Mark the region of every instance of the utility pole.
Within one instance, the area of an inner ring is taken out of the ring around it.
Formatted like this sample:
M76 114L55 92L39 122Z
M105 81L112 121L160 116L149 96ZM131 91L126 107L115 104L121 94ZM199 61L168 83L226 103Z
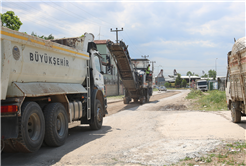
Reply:
M119 75L119 71L117 71L117 83L118 95L120 95L120 83L119 80L120 82ZM112 30L112 27L111 30L110 28L111 32L116 32L116 43L118 43L118 31L122 31L123 31L123 27L121 30L117 30L119 29L117 27L116 30Z
M141 55L141 58L142 56L145 60L146 59L150 56L148 55Z
M156 63L156 61L150 61L151 64L152 62L152 86L154 81L155 84L155 82L154 69L154 63Z
M215 66L216 76L217 74L217 59L219 58L216 58L215 61ZM216 77L215 78L216 80Z
M152 62L152 72L154 75L154 63L156 63L156 61L150 61L151 64Z
M111 30L110 28L111 32L116 32L116 43L118 43L118 31L122 31L123 31L123 27L121 30L117 30L119 29L117 27L116 30L112 30L112 27Z

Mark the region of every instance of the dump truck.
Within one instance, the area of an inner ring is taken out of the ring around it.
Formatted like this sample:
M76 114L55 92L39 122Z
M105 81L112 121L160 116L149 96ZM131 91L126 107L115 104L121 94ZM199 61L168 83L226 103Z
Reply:
M68 128L72 126L83 124L88 124L93 131L102 128L103 118L107 112L107 101L104 90L104 84L103 73L101 69L101 57L96 47L93 34L85 33L82 37L66 38L50 40L44 40L40 38L23 33L11 30L1 26L1 140L2 148L7 152L32 152L37 151L43 143L48 146L57 147L65 143L68 133Z
M112 41L108 41L107 43L107 47L109 50L114 60L116 65L123 84L124 86L124 96L123 100L124 104L129 104L129 103L133 98L134 102L136 102L140 101L141 105L147 102L149 102L149 100L152 95L153 88L152 87L152 80L153 80L152 76L152 72L151 70L148 76L146 73L146 69L149 62L149 60L147 59L131 59L128 51L128 47L122 40L118 43L113 43Z
M239 123L241 121L241 117L246 115L246 110L246 80L246 38L244 37L235 41L231 51L229 52L228 53L228 64L227 68L226 87L226 91L227 105L229 109L231 112L232 121L235 123Z

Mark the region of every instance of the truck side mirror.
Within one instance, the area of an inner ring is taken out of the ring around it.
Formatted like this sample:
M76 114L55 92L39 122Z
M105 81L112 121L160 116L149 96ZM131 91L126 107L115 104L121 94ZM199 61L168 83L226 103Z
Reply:
M102 71L99 73L104 74L104 72Z

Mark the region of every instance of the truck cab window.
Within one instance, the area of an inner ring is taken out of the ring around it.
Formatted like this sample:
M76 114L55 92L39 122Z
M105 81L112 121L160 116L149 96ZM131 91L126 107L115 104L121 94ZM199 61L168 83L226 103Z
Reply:
M98 56L95 56L94 59L94 63L96 68L100 73L101 69L100 60Z

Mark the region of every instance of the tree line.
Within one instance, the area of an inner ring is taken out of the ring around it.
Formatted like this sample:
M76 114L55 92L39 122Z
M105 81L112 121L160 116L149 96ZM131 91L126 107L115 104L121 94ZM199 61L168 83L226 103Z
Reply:
M178 73L176 78L175 81L175 87L186 87L187 85L187 81L184 79L182 79L180 74ZM211 69L207 72L209 73L207 75L204 71L203 74L201 77L204 78L213 78L215 81L216 77L216 71ZM193 73L190 71L189 71L185 74L188 76L198 76L199 78L199 75L194 73L193 71ZM171 83L167 82L163 85L166 87L171 87Z
M7 12L3 14L1 13L0 12L1 16L1 23L3 27L6 27L13 30L19 31L20 28L23 23L21 21L18 16L17 17L13 11L7 11ZM38 35L33 32L32 31L31 35L34 36L47 40L55 39L53 38L55 37L51 34L48 36L47 37L43 35L41 36Z

